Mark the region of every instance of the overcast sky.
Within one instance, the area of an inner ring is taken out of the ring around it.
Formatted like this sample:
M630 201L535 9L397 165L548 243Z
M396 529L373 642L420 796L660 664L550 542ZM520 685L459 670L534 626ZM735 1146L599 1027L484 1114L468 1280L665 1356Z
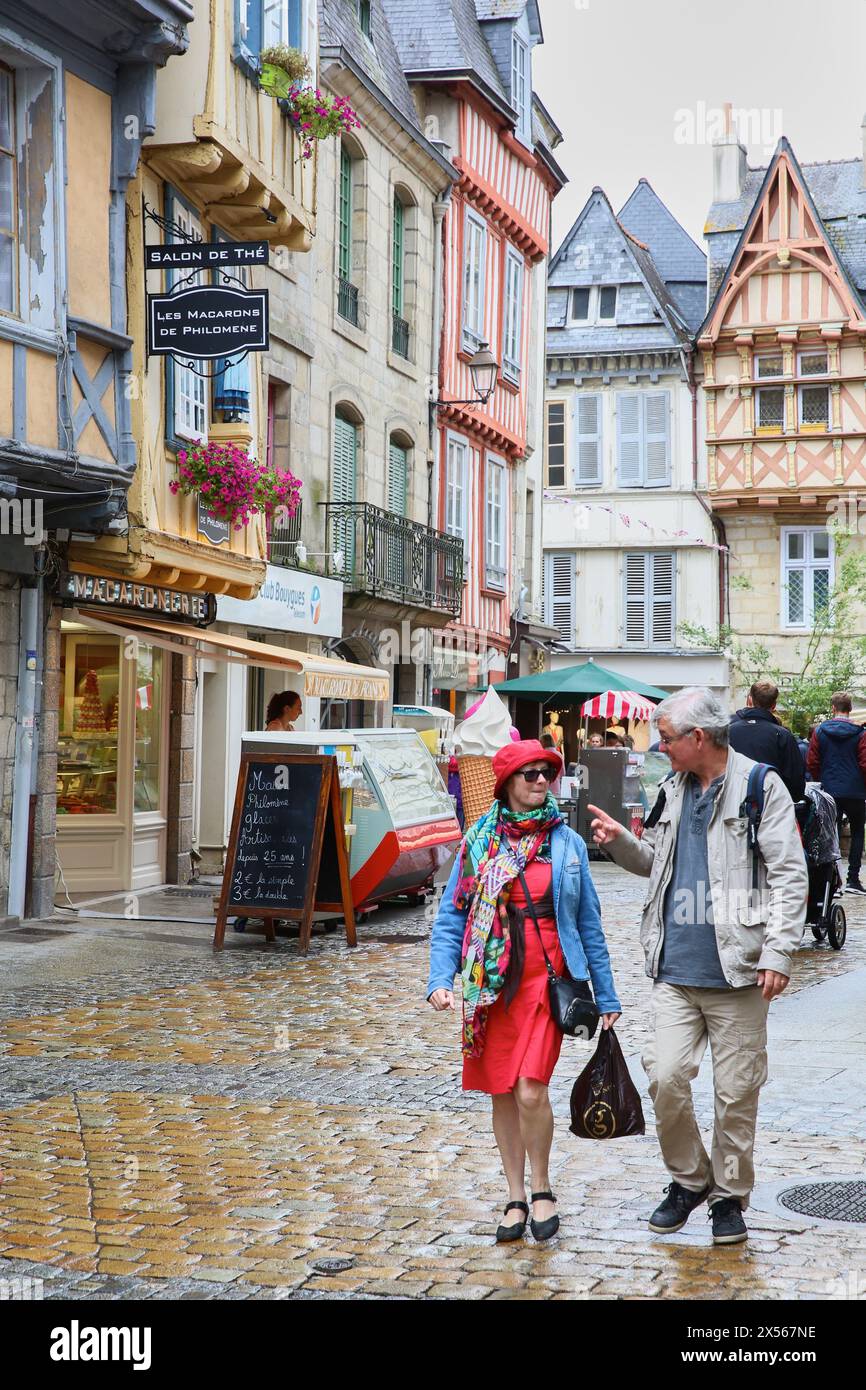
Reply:
M748 114L749 132L743 131L751 165L765 164L780 134L787 135L800 162L862 157L861 121L866 110L866 80L862 79L866 40L866 0L604 0L540 0L545 42L534 54L534 86L563 132L564 141L555 154L570 181L554 204L554 248L558 247L596 183L604 188L617 212L642 175L699 244L712 192L712 138L723 102Z

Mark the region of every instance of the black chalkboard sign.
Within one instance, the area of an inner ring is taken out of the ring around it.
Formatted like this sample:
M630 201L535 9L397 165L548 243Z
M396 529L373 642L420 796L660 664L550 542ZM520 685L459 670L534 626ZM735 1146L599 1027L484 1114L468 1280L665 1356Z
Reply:
M214 941L215 949L222 949L227 915L237 912L264 918L268 940L274 940L274 917L300 920L302 949L308 949L314 911L325 909L343 911L349 944L356 944L337 766L333 756L246 752L242 755Z

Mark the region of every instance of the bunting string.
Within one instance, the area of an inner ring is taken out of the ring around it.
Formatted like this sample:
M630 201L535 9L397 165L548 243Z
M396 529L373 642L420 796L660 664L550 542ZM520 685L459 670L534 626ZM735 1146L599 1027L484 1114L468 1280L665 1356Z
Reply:
M544 500L557 502L571 506L576 506L584 512L601 511L613 516L627 528L640 527L650 535L686 540L693 544L721 552L728 552L730 548L698 536L682 528L675 530L651 525L642 518L632 516L612 506L598 502L589 502L544 490Z

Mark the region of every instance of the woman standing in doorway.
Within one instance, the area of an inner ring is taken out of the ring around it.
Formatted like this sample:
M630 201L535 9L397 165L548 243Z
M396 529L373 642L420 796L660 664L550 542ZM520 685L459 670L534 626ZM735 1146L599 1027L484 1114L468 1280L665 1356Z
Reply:
M620 1013L584 841L564 823L549 789L551 781L563 771L558 752L530 739L506 746L494 756L495 798L489 811L466 831L433 927L427 998L436 1011L454 1010L454 974L461 972L463 1005L463 1088L492 1094L493 1128L509 1190L504 1219L495 1234L499 1243L522 1238L530 1214L525 1189L526 1158L531 1166L532 1231L536 1240L549 1239L560 1226L548 1175L554 1123L547 1090L563 1040L550 1011L545 951L555 971L582 982L591 979L605 1028L611 1027ZM524 912L530 899L535 909L537 931L530 911Z

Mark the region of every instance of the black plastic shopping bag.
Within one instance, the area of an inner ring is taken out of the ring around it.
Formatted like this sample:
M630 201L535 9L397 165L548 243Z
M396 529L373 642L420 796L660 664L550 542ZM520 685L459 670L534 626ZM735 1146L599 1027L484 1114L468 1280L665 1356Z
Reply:
M574 1084L570 1099L571 1119L570 1132L580 1138L597 1140L645 1134L645 1124L640 1098L630 1076L619 1042L613 1029L601 1031L595 1053Z

